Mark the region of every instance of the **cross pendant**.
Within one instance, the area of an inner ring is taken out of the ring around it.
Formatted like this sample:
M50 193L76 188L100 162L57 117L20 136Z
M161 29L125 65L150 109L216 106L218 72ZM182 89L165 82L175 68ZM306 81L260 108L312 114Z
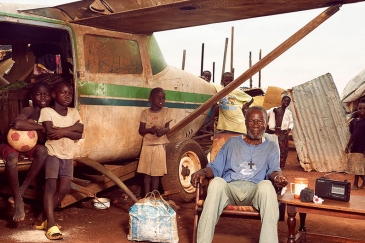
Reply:
M252 166L255 164L251 161L247 164L251 167L249 168L252 169Z

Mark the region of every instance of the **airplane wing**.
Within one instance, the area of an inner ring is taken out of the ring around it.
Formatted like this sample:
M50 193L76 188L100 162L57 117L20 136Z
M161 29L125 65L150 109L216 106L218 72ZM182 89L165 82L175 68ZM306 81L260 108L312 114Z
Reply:
M149 34L154 32L222 22L252 18L279 14L313 9L325 7L336 4L347 4L365 1L365 0L343 0L345 1L317 0L184 0L162 0L158 1L128 0L85 0L58 6L54 8L45 8L25 11L38 15L49 17L62 19L74 23L121 32L140 34Z

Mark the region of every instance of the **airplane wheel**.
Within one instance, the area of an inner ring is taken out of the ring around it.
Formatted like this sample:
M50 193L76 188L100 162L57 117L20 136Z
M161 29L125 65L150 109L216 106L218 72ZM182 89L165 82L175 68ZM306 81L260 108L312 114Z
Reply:
M161 180L164 191L167 193L169 198L175 201L184 202L188 202L195 198L195 194L196 188L192 186L190 182L191 176L194 172L200 169L205 167L207 163L207 159L202 149L199 144L195 141L191 139L185 139L177 143L171 143L166 146L167 166L167 174L163 176Z

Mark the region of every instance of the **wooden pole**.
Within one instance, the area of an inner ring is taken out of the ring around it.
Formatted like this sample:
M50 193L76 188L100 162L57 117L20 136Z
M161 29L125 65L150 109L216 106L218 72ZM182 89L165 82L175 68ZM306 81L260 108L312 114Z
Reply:
M259 79L258 82L258 87L261 88L261 70L260 68L258 75L259 76L258 79ZM260 48L259 57L259 62L261 59L262 51Z
M234 43L234 28L232 25L231 34L231 58L230 67L230 71L233 75L234 74L233 65L233 51L234 47L233 49Z
M212 75L212 80L214 84L215 81L215 62L213 62L213 66Z
M249 68L253 67L252 66L252 54L250 50L249 55ZM250 82L249 83L249 87L252 88L252 75L249 80Z
M209 99L199 107L173 127L170 130L167 135L168 137L172 136L191 122L204 112L209 109L218 101L227 95L248 79L275 59L289 49L321 24L339 10L341 4L336 4L328 8L320 14L298 31L281 44L262 59L250 68L239 77Z
M224 55L223 60L222 71L221 76L222 78L224 71L225 73L225 68L226 58L227 52L228 42L228 38L226 38L225 43Z
M200 75L203 75L203 70L204 56L204 43L202 43L202 47L201 58L201 70Z
M185 66L186 50L183 50L183 54L182 65L182 70L184 70Z

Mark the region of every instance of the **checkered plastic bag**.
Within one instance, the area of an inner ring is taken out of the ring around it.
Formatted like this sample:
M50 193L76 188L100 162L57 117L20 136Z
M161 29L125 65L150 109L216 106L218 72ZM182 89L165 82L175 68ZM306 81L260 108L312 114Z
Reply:
M131 207L129 211L129 233L127 237L128 240L137 241L164 242L175 243L179 241L177 229L176 214L170 205L163 199L158 191L154 191L147 194L146 197L140 200Z

